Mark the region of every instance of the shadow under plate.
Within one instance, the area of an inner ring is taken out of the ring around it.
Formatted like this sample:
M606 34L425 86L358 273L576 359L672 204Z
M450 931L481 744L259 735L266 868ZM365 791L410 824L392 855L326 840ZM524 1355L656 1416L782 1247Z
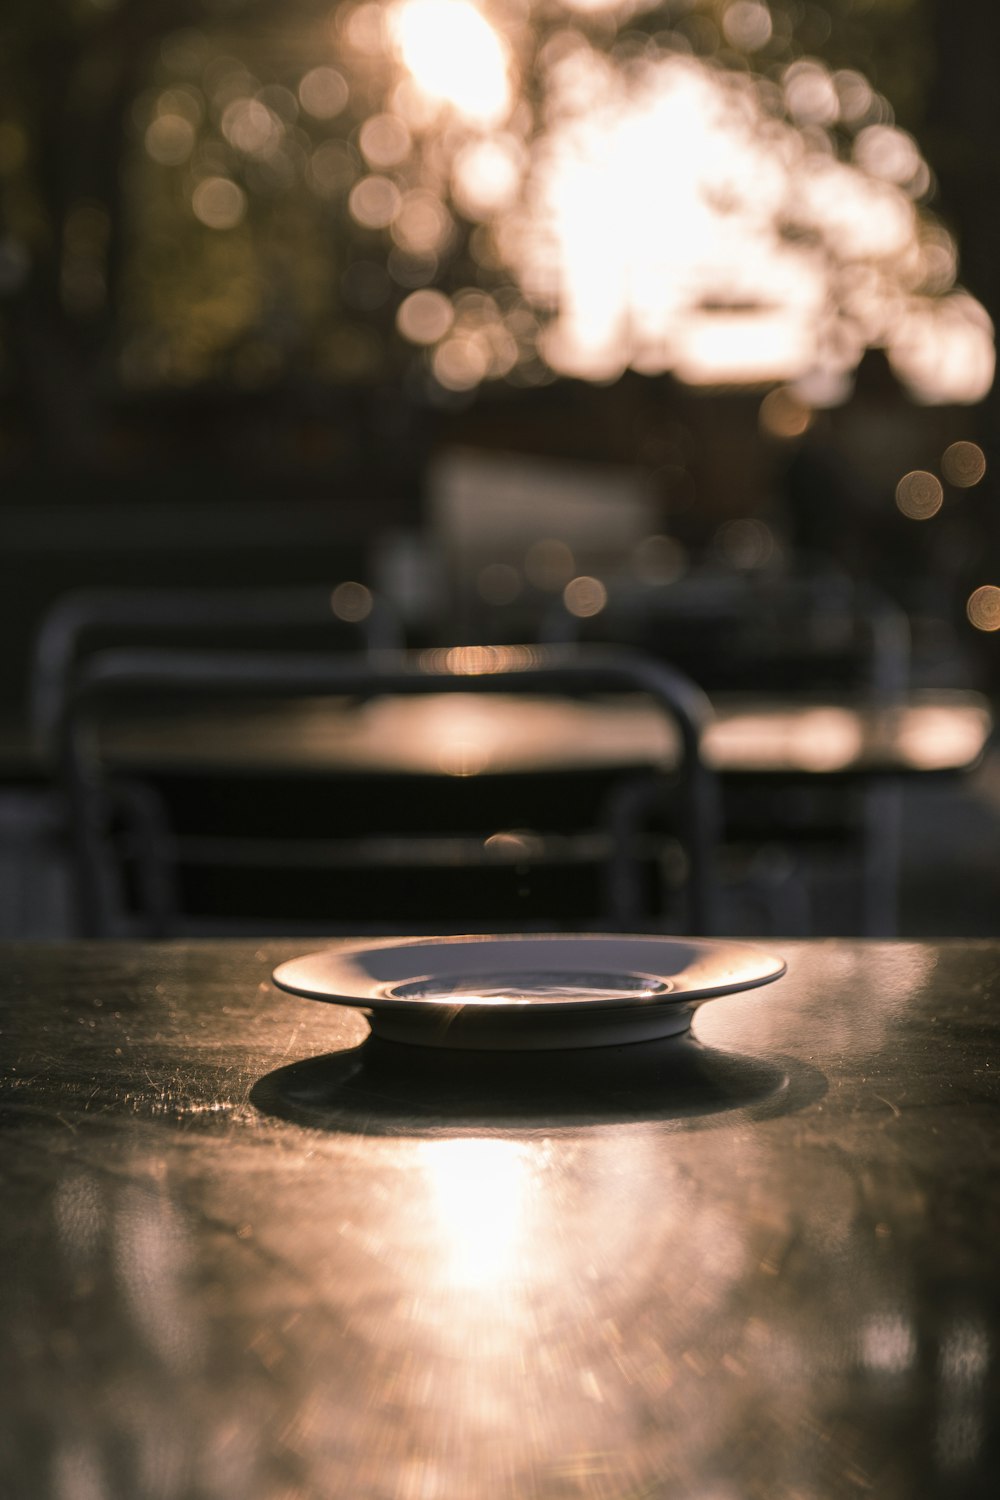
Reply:
M794 1059L750 1057L705 1047L688 1035L659 1041L590 1049L510 1054L482 1052L448 1053L371 1038L355 1048L298 1061L261 1077L251 1091L251 1103L263 1113L314 1129L373 1135L431 1135L504 1130L551 1133L560 1129L670 1121L687 1128L704 1128L734 1110L765 1118L799 1109L826 1093L826 1080L820 1071Z

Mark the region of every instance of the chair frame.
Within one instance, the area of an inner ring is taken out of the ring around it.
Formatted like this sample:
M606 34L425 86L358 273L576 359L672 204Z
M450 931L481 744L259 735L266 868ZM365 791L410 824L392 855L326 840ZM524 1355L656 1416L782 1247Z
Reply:
M818 618L827 613L846 615L866 651L865 670L858 676L857 691L870 702L889 709L906 695L911 679L911 634L908 614L890 597L873 585L824 568L814 573L728 576L721 580L747 616L758 605L788 607L799 603ZM867 936L890 937L896 935L901 841L901 790L897 779L881 777L862 791L859 823L861 912L860 927ZM684 605L684 582L645 585L639 590L616 591L612 586L607 611L584 621L573 616L560 599L553 604L543 623L541 638L550 644L600 640L602 626L609 631L603 642L611 647L617 629L651 619L664 625L664 651L669 649L669 630L679 633L711 615L686 612ZM782 927L806 936L811 928L789 911L786 894L775 911ZM776 893L767 893L770 905ZM803 671L803 692L808 688Z
M44 617L35 639L31 670L29 716L33 736L43 754L52 755L62 706L71 690L73 677L88 653L87 637L103 631L163 634L162 646L180 650L196 649L170 642L170 632L205 630L246 631L336 628L339 623L331 608L332 587L306 585L290 587L240 588L119 588L74 590L57 599ZM379 596L373 596L370 612L356 623L362 648L370 654L403 649L403 631L392 609Z
M749 618L760 605L788 608L802 604L806 613L819 618L825 613L847 615L868 650L867 671L858 678L857 688L880 702L897 700L908 688L910 680L911 637L908 616L896 602L877 588L837 574L747 577L723 580L732 595L736 589L738 609ZM669 630L697 629L700 619L712 617L694 612L684 606L684 580L674 583L647 584L625 591L611 586L608 604L599 615L582 619L572 615L561 598L554 602L542 623L541 638L545 644L614 644L614 630L648 621L663 624L665 653L669 652ZM602 639L601 629L610 627L610 634Z

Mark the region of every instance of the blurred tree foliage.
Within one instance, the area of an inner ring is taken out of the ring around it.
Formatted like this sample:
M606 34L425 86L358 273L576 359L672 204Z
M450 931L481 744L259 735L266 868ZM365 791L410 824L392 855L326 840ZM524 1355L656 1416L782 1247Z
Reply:
M353 78L349 102L331 114L303 109L299 90L310 69L337 65L336 6L303 0L5 0L0 39L0 379L31 451L59 464L101 464L104 405L122 387L190 386L213 380L241 389L260 388L289 375L336 383L405 379L412 351L394 332L393 309L421 275L411 266L396 283L387 276L385 235L350 218L345 189L358 170L356 127L378 104L376 79ZM819 56L831 66L859 68L892 103L899 123L915 133L947 190L933 205L966 244L994 246L996 211L976 191L984 132L995 129L994 49L980 49L982 20L973 0L772 0L773 37L752 65L777 73L797 56ZM671 0L633 15L628 30L650 36L668 27L724 66L749 66L725 41L721 22L728 0ZM467 256L468 233L456 236L437 273L453 286L483 273ZM981 251L967 256L973 291L995 308L998 258ZM266 112L227 127L220 112L227 93L262 99ZM269 119L281 133L281 151L246 150L246 132L267 131ZM191 163L214 187L193 201Z

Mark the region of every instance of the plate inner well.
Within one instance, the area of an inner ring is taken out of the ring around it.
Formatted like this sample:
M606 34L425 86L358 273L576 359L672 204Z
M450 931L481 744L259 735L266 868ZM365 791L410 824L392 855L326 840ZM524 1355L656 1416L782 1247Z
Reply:
M673 987L669 980L642 973L565 972L540 969L447 975L433 974L390 984L380 989L386 999L432 1001L464 1004L508 1004L517 1005L591 1002L654 999L670 992Z

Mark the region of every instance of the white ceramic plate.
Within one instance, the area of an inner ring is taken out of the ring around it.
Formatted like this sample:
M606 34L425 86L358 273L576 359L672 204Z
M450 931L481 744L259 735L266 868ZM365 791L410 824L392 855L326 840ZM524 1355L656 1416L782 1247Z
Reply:
M720 940L588 934L422 938L321 951L280 964L272 976L278 987L307 998L358 1007L367 1012L375 1035L387 1040L433 1046L488 1049L539 1049L617 1045L673 1035L688 1030L695 1007L710 999L755 987L779 978L787 967L781 958L747 944Z

